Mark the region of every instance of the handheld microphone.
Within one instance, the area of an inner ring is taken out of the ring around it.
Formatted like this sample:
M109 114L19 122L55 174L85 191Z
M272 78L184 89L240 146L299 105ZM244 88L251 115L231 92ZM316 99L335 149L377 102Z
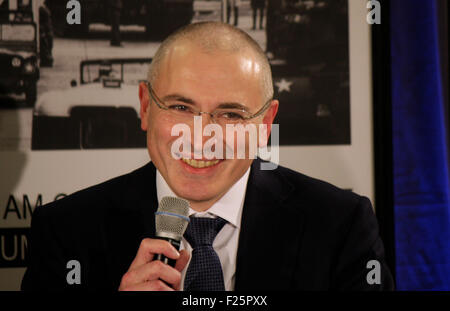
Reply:
M159 204L158 210L155 213L156 238L166 240L174 246L178 251L180 248L181 240L189 222L189 208L190 206L188 201L177 197L163 197ZM175 266L176 261L161 254L157 254L155 259L160 261L173 267Z

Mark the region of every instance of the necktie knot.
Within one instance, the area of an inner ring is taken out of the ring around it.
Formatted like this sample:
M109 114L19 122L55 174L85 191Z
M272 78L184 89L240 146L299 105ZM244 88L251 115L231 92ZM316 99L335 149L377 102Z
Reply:
M215 218L195 217L191 216L189 224L184 234L184 236L188 242L189 242L193 249L200 246L212 246L213 242L217 235L226 223L226 220L219 217Z

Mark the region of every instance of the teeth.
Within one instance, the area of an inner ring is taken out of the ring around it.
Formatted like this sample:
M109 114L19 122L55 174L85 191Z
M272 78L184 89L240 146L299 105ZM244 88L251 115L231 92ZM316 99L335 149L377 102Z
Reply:
M191 159L184 159L183 157L182 161L193 167L198 168L202 168L211 166L215 165L220 161L218 160L210 161L206 161Z

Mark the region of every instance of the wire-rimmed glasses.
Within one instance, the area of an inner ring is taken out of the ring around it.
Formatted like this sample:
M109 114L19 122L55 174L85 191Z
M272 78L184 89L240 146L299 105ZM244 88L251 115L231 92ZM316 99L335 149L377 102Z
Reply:
M161 109L169 111L173 116L181 120L187 120L192 119L193 116L201 116L202 114L206 114L210 116L212 121L220 125L232 124L247 123L248 121L257 117L264 113L270 106L272 99L269 99L256 113L252 113L241 107L235 107L236 105L232 104L228 105L231 107L220 107L211 112L207 112L201 111L193 105L185 102L167 103L161 100L155 93L151 86L150 82L147 82L147 86L149 94L158 107Z

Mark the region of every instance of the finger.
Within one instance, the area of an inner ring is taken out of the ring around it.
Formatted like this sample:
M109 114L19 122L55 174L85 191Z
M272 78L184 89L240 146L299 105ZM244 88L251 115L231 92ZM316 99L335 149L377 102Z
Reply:
M138 283L140 284L134 284L125 288L120 288L119 291L174 291L174 289L169 286L162 281L160 280L153 280L153 281Z
M181 274L181 272L186 266L189 261L190 257L190 253L189 252L185 250L181 250L180 253L180 257L177 261L175 267L176 270L180 272L180 276ZM178 291L179 289L180 291L181 283L181 277L179 282L175 284L174 284L173 288Z
M141 242L135 258L131 264L128 270L133 270L140 266L144 265L152 260L155 254L162 254L169 258L174 259L178 259L180 254L168 241L163 240L159 239L155 239L145 238Z
M160 279L164 281L169 284L175 285L179 283L181 279L181 273L172 267L158 260L155 260L151 262L141 266L136 269L128 271L124 276L122 280L125 285L126 286L130 284L137 284L141 283Z
M176 262L175 267L175 269L181 272L185 267L189 261L190 257L190 253L186 250L184 249L180 251L180 256Z

